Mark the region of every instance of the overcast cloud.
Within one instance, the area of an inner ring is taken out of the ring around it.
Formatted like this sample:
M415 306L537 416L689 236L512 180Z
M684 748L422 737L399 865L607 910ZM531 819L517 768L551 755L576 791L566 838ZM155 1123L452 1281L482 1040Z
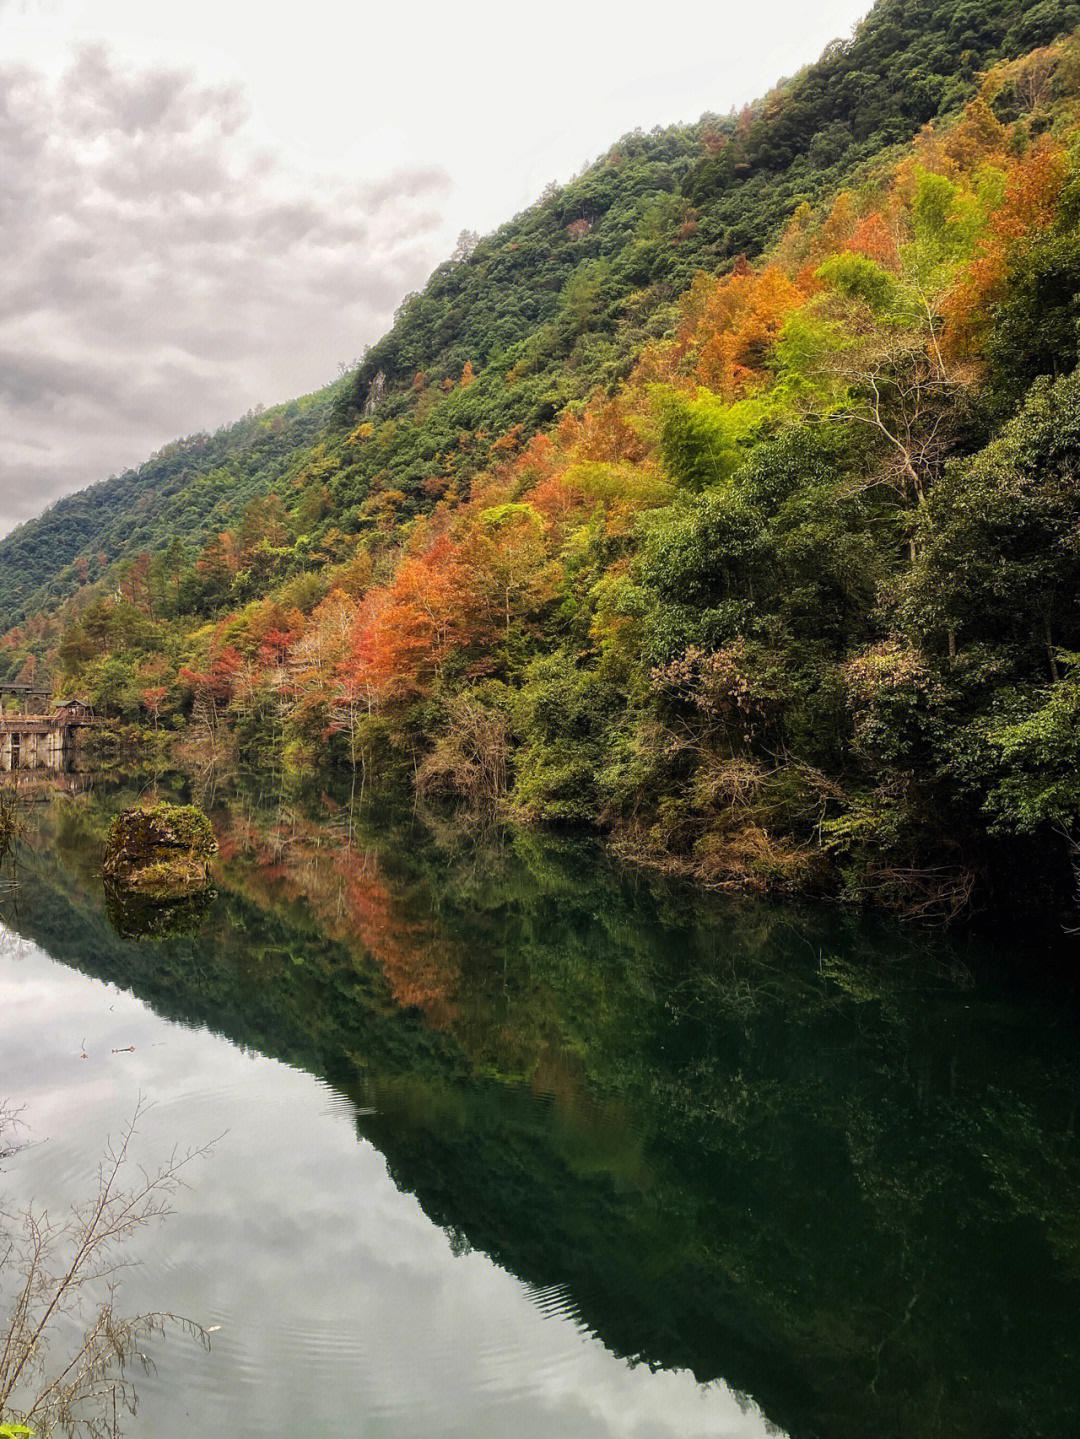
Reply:
M368 185L296 185L279 160L249 143L247 102L239 86L206 88L182 70L132 69L97 46L85 49L55 80L27 66L0 68L0 256L0 533L60 495L142 459L171 437L228 422L258 402L272 403L323 383L368 340L384 330L403 294L421 284L435 261L448 177L437 168L402 169Z

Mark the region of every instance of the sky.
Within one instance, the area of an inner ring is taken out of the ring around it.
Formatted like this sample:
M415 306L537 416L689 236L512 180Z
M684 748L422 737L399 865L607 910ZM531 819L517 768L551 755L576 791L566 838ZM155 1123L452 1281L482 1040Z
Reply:
M869 0L788 0L591 3L587 0L454 4L412 0L376 5L341 0L188 1L164 7L141 0L0 0L0 535L57 498L139 462L170 439L225 424L259 403L271 405L322 386L388 328L400 299L421 285L464 228L487 233L531 203L551 180L565 182L628 130L688 121L750 101L852 30Z

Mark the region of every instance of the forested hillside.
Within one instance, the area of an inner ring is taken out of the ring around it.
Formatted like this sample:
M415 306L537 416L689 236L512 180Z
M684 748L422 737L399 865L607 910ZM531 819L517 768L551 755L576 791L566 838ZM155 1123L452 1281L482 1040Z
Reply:
M1073 4L913 4L882 0L853 37L745 112L624 140L576 180L484 240L464 242L355 369L321 394L168 447L141 469L67 500L0 543L0 612L18 621L0 643L0 674L51 675L130 727L189 736L290 774L341 764L365 781L408 775L424 790L543 820L602 826L626 854L719 884L824 892L942 920L984 901L1066 913L1080 844L1079 702L1080 467L1080 57Z
M741 254L759 256L798 207L829 199L856 173L889 163L888 147L908 141L924 123L954 112L971 97L984 67L1047 43L1080 23L1080 2L1051 0L1028 6L1013 0L881 0L849 41L836 41L819 60L739 114L706 116L696 125L627 135L585 173L439 267L422 293L404 298L391 331L369 351L350 379L308 399L265 411L213 436L197 433L166 447L143 466L65 500L0 542L0 621L15 622L69 594L114 561L207 535L236 520L251 495L280 491L306 534L322 520L350 530L373 490L401 488L407 512L431 507L424 485L435 474L468 480L490 459L492 442L516 426L526 435L553 422L567 404L627 378L647 340L668 332L677 320L675 302L699 270L721 272ZM359 414L378 397L379 419L408 418L396 431L381 430L379 446L361 453L344 443ZM428 388L455 384L467 365L478 382L469 395L414 409L411 389L419 375ZM298 503L289 491L316 478L322 487ZM328 444L332 462L315 446Z
M200 545L218 526L226 523L251 499L288 486L302 467L309 451L327 431L334 388L248 417L214 434L196 433L166 446L143 465L58 502L40 518L24 524L0 542L0 613L8 620L51 607L90 582L110 576L117 558L137 556L177 541Z

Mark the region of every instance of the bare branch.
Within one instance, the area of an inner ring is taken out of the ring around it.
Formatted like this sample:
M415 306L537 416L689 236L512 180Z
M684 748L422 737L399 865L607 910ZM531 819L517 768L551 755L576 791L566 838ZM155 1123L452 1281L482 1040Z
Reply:
M184 1167L210 1151L207 1147L173 1155L155 1171L140 1168L137 1182L125 1185L133 1138L145 1105L141 1099L117 1144L110 1145L98 1170L96 1194L60 1222L32 1206L18 1215L2 1217L10 1232L0 1256L0 1293L5 1278L15 1273L16 1283L0 1347L0 1422L28 1423L40 1437L78 1422L88 1435L117 1439L121 1415L134 1412L135 1393L124 1367L133 1356L147 1364L140 1347L150 1337L176 1325L206 1346L206 1335L197 1323L170 1314L150 1313L122 1319L115 1311L115 1277L128 1263L118 1251L139 1228L167 1216ZM83 1293L105 1285L92 1319L66 1358L50 1366L49 1341L81 1307Z

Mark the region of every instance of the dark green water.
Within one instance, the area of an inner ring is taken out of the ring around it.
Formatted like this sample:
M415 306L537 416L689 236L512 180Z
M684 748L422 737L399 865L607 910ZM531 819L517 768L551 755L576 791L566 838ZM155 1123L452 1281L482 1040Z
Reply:
M972 1439L1080 1434L1080 1150L1077 1143L1080 1043L1066 1006L1006 990L983 975L985 955L839 915L697 896L618 871L592 847L520 830L472 838L448 821L367 812L352 823L330 802L290 806L252 792L211 802L223 855L214 901L170 918L175 932L146 938L140 917L109 906L96 874L105 824L130 793L100 791L39 802L0 956L4 1092L23 1105L40 1143L8 1162L0 1187L57 1204L78 1197L103 1141L143 1093L156 1102L139 1137L149 1154L223 1134L167 1227L145 1241L129 1296L219 1326L211 1356L170 1338L144 1391L132 1435L649 1436L792 1434L830 1439Z

